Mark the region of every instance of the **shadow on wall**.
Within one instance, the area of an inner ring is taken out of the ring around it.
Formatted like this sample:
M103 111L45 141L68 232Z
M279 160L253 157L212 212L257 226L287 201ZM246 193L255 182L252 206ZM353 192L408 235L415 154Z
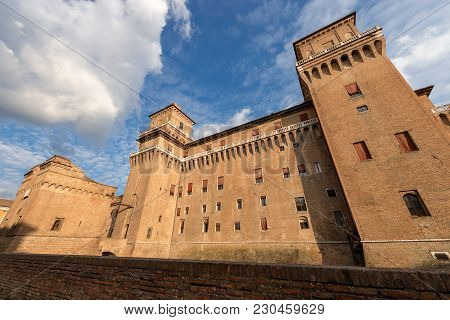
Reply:
M20 253L20 246L22 242L23 237L31 233L37 229L27 224L22 223L18 223L9 228L10 227L0 227L0 253Z

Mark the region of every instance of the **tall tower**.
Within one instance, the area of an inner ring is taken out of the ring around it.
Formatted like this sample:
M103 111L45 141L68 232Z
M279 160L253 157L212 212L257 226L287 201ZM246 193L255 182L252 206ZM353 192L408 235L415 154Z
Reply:
M360 33L355 25L356 14L353 13L295 42L294 47L297 59L297 71L305 100L313 100L333 161L362 241L367 266L419 267L444 263L439 259L446 255L438 252L450 252L450 193L449 146L442 132L438 127L431 111L432 104L430 100L412 89L386 55L386 41L379 26Z
M173 103L150 115L150 122L149 129L140 133L138 139L138 151L130 156L130 173L121 203L111 219L114 223L107 238L102 240L101 247L102 251L129 256L149 256L163 258L168 258L174 223L177 198L176 193L180 178L180 161L184 155L184 145L191 141L192 126L196 123L181 111L181 107Z

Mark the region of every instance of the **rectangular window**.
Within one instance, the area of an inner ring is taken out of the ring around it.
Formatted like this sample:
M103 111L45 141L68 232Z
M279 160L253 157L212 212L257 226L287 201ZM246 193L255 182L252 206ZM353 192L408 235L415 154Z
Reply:
M178 197L182 197L183 187L181 186L179 186L178 191Z
M261 217L260 220L261 230L265 231L268 230L267 220L266 217Z
M208 151L211 150L211 146L209 143L206 147L207 152Z
M403 132L395 134L395 136L397 139L402 152L410 152L418 150L418 147L417 147L408 131L404 131L406 132Z
M263 182L263 178L262 169L260 168L256 169L255 170L255 180L256 184L259 184Z
M297 212L307 211L307 209L306 202L304 197L296 197L295 200L296 208Z
M259 152L259 146L258 142L255 142L254 144L255 152Z
M309 229L309 227L308 218L306 217L301 217L299 221L299 225L300 229Z
M260 202L261 206L267 206L267 200L266 196L261 196L260 198Z
M287 179L290 177L290 169L288 168L283 168L283 176L286 180Z
M220 146L225 146L226 145L226 141L224 140L220 140Z
M23 197L23 199L25 199L29 197L31 190L32 189L29 189L25 190Z
M64 219L60 218L56 218L51 228L51 231L60 231L62 227ZM21 215L15 225L16 226L20 221L21 217Z
M316 174L321 173L321 167L319 162L315 162L314 161L313 166L314 171Z
M202 207L202 212L205 213L207 212L207 208L206 204L203 204Z
M128 234L129 226L129 224L126 224L125 229L124 238L126 239Z
M242 209L243 207L243 203L242 199L237 199L237 209Z
M202 185L202 192L205 193L207 192L208 186L208 180L203 180Z
M276 122L275 122L274 126L275 130L282 128L282 122L280 121Z
M185 215L188 215L189 213L189 207L185 207Z
M368 107L366 105L362 105L364 106L357 107L357 111L358 113L362 113L368 111Z
M220 177L218 177L218 184L217 186L218 190L223 190L224 186L224 177L222 176Z
M161 222L162 220L162 215L159 215L158 220L158 222Z
M328 189L326 190L328 197L335 197L337 196L336 193L335 189Z
M303 122L308 120L309 118L307 113L303 113L301 114L300 115L300 121Z
M151 228L150 226L147 231L146 239L147 237L147 239L151 239L152 234L153 230L152 226Z
M181 214L181 208L177 208L176 211L176 216L180 216Z
M188 150L185 150L183 153L183 157L188 157L188 153L189 155Z
M203 218L202 229L203 232L206 233L208 232L209 224L209 219L207 218Z
M221 224L220 223L216 223L215 226L215 230L216 232L220 232L221 230Z
M183 234L185 225L185 220L183 219L181 220L180 221L180 225L179 234Z
M188 195L192 195L193 185L193 183L188 183L187 193Z
M217 202L216 205L216 211L221 211L221 202Z
M298 171L300 176L306 176L307 174L307 172L305 164L299 164L298 167Z
M279 149L279 151L284 151L285 149L285 147L284 146L280 146Z
M417 190L411 190L409 191L403 192L403 200L409 212L412 216L430 216L430 214L425 204Z
M241 229L240 222L235 222L234 225L234 230L236 231L240 231Z
M364 141L360 141L353 144L358 156L360 160L365 160L372 159L372 157L368 148L365 142Z
M299 148L299 143L295 143L297 142L293 143L293 147L295 148Z
M346 226L346 222L343 214L342 211L336 210L333 212L335 219L337 227L338 226Z
M170 188L170 194L169 192L170 196L174 196L175 190L175 188L176 186L172 184Z
M356 82L352 84L348 85L345 87L347 92L350 97L353 97L358 96L362 94Z
M179 129L182 130L183 130L184 126L184 125L181 121L179 124Z
M254 129L252 132L252 136L256 136L259 135L259 129Z

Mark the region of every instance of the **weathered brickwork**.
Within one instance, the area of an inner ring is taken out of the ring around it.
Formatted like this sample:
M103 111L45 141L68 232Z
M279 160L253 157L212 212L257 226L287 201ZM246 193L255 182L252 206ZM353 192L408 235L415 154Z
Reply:
M63 256L10 255L0 254L0 299L204 299L448 299L450 292L450 274L446 271L433 272L353 267L292 266L271 264L253 264L146 259Z

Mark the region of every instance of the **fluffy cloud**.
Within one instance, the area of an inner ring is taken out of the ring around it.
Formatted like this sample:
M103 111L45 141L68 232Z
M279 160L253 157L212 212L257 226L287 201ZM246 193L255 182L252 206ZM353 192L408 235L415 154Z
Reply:
M194 128L194 134L193 134L196 139L200 138L222 131L232 127L238 126L245 123L250 121L250 115L252 111L250 108L244 108L234 114L229 120L224 123L211 123L205 124L197 128Z
M74 126L78 132L92 140L99 141L107 137L112 126L123 119L130 109L139 107L139 98L125 86L112 78L93 65L35 26L3 6L0 11L0 114L43 124L68 124ZM190 13L186 7L186 0L106 0L88 1L74 0L68 1L46 0L32 1L20 0L7 3L54 36L60 39L133 88L139 91L147 73L158 73L162 69L160 35L168 19L174 19L177 28L187 40L191 35Z

